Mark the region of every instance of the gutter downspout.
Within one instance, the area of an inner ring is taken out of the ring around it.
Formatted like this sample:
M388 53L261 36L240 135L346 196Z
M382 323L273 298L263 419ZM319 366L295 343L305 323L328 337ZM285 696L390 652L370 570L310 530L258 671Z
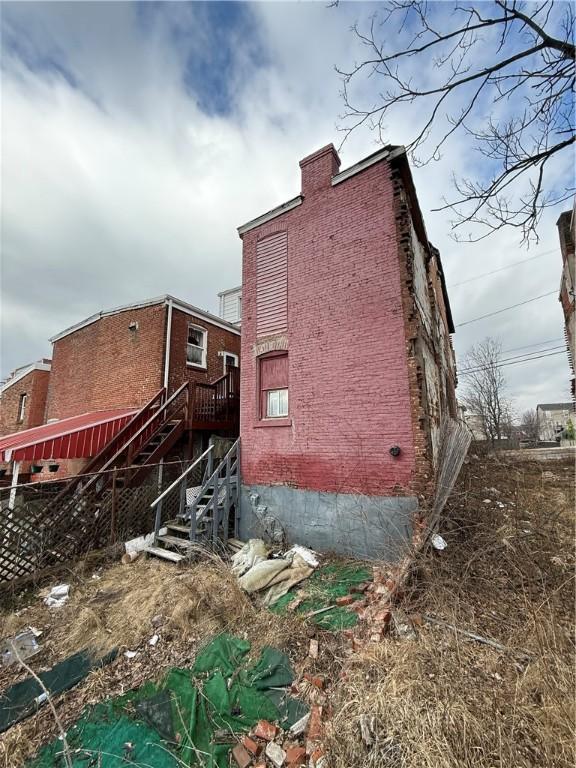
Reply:
M165 354L164 367L164 374L163 385L166 390L166 394L168 394L169 377L170 355L171 334L172 326L172 319L173 305L172 300L170 297L167 303L168 307Z
M172 321L173 303L170 297L167 302L167 307L168 305L165 351L163 385L165 392L165 398L168 398L169 377L170 357L171 332L172 328ZM163 477L163 458L161 458L159 463L158 472L158 492L160 493L162 489ZM161 519L161 510L162 502L159 503L159 513Z

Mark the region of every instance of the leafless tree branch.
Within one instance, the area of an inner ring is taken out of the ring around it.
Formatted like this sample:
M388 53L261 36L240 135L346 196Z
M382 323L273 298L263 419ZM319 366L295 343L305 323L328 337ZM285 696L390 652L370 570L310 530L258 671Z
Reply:
M445 4L432 5L414 0L390 0L381 11L373 15L364 31L356 25L352 30L368 55L348 69L337 69L342 76L345 111L341 119L342 145L351 133L366 126L377 133L380 142L387 143L387 123L400 105L412 104L414 135L404 142L415 163L424 164L440 158L448 140L458 131L469 139L471 146L489 161L482 166L481 178L455 179L456 195L435 210L450 210L456 239L480 240L506 225L518 228L525 242L538 238L537 227L543 210L569 198L575 191L571 181L560 186L550 171L550 161L569 152L576 139L574 116L575 59L573 6L569 3L523 3L516 0L496 0L470 5L454 2L448 15ZM383 85L371 104L357 102L350 89L365 78ZM401 39L408 40L394 50L389 41ZM473 225L474 234L463 235L465 225ZM484 124L489 113L487 128L477 129L479 122Z

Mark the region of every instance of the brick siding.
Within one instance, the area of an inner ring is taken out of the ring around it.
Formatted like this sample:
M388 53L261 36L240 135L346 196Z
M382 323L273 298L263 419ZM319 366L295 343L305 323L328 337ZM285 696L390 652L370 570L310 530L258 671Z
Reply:
M331 154L323 152L318 166L307 162L303 167L304 204L243 235L243 298L241 400L242 472L246 484L285 484L314 490L378 495L400 492L413 482L416 456L410 404L410 390L395 222L394 191L387 164L380 163L333 187L329 180L336 167ZM282 230L288 231L288 298L289 426L261 427L258 416L257 367L253 349L256 340L256 244L258 239ZM393 444L401 447L401 455L394 459L388 451Z
M45 413L50 371L32 370L25 376L4 391L0 398L0 435L5 435L35 427L44 423ZM21 394L26 394L27 398L23 422L18 420Z

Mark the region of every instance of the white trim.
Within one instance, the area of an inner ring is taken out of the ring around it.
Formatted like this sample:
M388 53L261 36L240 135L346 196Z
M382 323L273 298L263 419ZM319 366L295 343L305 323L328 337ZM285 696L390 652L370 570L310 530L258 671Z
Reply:
M232 324L222 319L209 314L195 308L190 305L186 305L173 299L174 305L173 303L174 308L179 310L191 316L215 326L228 331L236 335L240 336L240 331L236 324Z
M240 285L233 288L222 291L217 294L220 298L227 295L231 293L234 293L242 289L242 285Z
M400 155L406 153L405 146L398 146L391 150L387 148L378 151L367 157L350 167L332 177L331 183L333 187L371 166L384 160L391 160Z
M51 371L51 364L36 362L25 367L16 375L0 386L0 393L2 393L11 386L19 381L34 370L47 371Z
M239 354L229 352L224 350L218 352L218 356L222 357L223 361L223 373L226 374L226 356L235 358L235 366L238 367L239 363Z
M80 329L96 322L102 318L127 311L134 310L156 305L163 304L168 305L170 301L174 308L178 309L199 319L240 336L240 330L234 325L210 313L178 299L170 295L166 294L146 301L124 305L97 313L65 329L61 332L49 338L49 342L53 343L70 334Z
M28 393L21 393L19 397L18 410L17 419L17 423L23 423L26 412L26 406L28 398Z
M298 195L298 196L250 221L237 228L238 233L240 236L252 229L253 229L301 205L304 199L302 195Z
M170 351L172 324L172 311L173 307L171 298L168 302L167 323L165 356L164 365L164 370L163 385L166 391L168 391L169 381Z
M204 370L207 369L207 357L208 335L208 330L205 328L192 323L188 323L187 328L186 357L186 363L187 367L199 368ZM203 342L202 346L188 343L188 334L190 327L203 333ZM191 346L197 349L202 349L202 363L195 363L188 360L188 346Z

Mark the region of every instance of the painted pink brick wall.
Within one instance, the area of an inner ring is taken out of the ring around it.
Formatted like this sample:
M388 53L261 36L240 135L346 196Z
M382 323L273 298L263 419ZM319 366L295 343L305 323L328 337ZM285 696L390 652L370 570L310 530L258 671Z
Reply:
M324 185L302 183L309 190L301 206L243 235L243 290L241 404L242 473L244 484L286 484L311 490L382 495L399 492L411 482L414 470L414 447L395 223L389 165L382 161L332 188L326 172ZM283 229L288 231L288 330L290 426L258 427L256 362L253 349L256 338L256 240ZM398 444L403 451L397 460L390 456L389 447Z

